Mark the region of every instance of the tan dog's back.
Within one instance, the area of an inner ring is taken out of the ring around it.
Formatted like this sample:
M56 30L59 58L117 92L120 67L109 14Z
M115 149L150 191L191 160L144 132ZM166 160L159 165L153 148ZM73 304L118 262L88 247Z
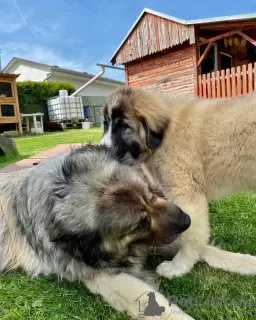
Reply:
M186 95L174 93L169 93L168 98L170 124L162 145L156 153L162 159L162 153L169 154L169 163L178 162L192 171L201 172L201 177L199 177L207 195L208 199L214 199L228 194L234 191L248 189L255 189L256 183L256 93L238 98L228 100L212 99L207 100L189 97Z

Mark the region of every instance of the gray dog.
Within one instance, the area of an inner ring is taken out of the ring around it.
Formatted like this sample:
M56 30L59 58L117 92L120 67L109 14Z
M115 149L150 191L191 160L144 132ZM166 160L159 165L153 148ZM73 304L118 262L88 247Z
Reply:
M142 269L142 265L146 258L149 247L167 245L190 226L190 218L176 206L166 201L164 197L158 196L151 179L139 164L123 161L117 161L114 151L104 146L88 145L73 150L68 154L54 157L35 167L18 172L0 175L0 269L4 271L20 267L29 274L36 276L42 274L47 275L54 274L69 281L82 281L91 292L99 294L116 310L125 311L135 319L140 318L136 299L145 292L155 292L156 302L166 310L158 319L192 319L183 313L176 305L169 306L168 300L158 292L150 274Z

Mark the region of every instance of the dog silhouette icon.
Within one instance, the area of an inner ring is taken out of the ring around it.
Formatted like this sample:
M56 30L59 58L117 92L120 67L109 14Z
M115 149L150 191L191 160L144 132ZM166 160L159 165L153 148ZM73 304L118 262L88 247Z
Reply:
M165 311L165 307L159 305L156 300L154 292L148 292L148 304L144 311L144 316L159 316Z

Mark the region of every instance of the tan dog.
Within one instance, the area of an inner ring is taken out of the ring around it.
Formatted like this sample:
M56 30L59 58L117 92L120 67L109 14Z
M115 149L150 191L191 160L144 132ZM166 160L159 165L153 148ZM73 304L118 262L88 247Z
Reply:
M159 179L164 189L165 195L190 215L192 221L189 229L174 242L178 251L172 262L163 262L157 269L158 274L168 277L179 276L188 273L197 261L202 260L207 262L211 266L245 274L256 274L256 257L223 251L208 244L210 235L208 211L208 200L217 199L235 191L256 188L256 94L229 100L204 100L175 92L165 95L140 89L126 87L114 91L108 98L104 108L104 133L101 143L116 146L118 155L122 157L130 154L135 158L145 162L153 175Z

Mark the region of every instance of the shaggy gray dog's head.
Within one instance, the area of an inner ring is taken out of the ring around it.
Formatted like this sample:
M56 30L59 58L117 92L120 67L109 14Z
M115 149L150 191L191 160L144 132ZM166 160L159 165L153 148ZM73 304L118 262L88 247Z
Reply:
M67 155L53 158L35 167L24 181L19 193L14 202L20 218L19 223L34 249L39 252L45 250L46 246L45 239L60 249L74 259L95 268L124 267L133 264L147 246L161 246L169 243L188 227L187 222L188 216L177 207L158 195L151 187L140 165L130 160L117 161L115 151L104 146L94 145L88 145L83 147L75 149Z

